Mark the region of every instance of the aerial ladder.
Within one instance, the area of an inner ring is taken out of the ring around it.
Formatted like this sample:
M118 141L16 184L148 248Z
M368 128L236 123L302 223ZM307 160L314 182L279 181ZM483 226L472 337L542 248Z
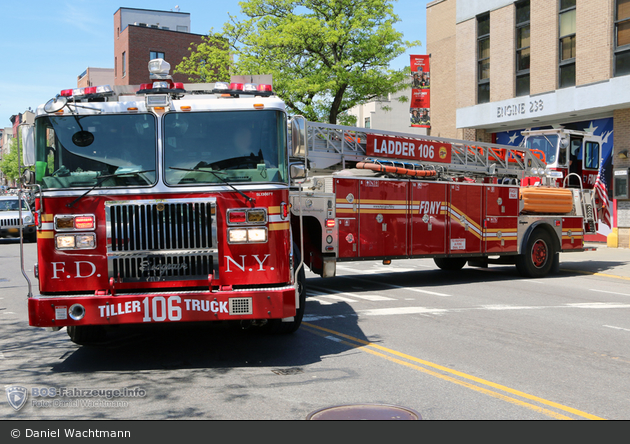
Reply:
M292 137L300 137L304 139L304 150L298 154L306 159L308 168L312 175L325 175L342 169L351 168L367 160L377 164L396 166L412 170L417 169L425 170L434 169L437 173L436 178L444 179L464 176L481 180L495 178L501 183L514 183L526 176L544 177L546 166L541 155L527 148L495 144L388 131L312 122L294 117L292 121L293 126ZM401 138L427 143L449 145L451 150L450 163L434 163L369 156L367 144L370 136L379 136Z

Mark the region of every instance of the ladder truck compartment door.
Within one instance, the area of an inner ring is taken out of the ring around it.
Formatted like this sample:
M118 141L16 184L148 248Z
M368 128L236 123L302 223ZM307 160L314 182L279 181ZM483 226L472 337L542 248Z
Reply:
M359 184L360 201L359 206L359 219L360 235L359 256L363 258L398 257L403 257L407 255L407 240L408 212L407 190L409 182L405 180L374 180L360 179Z
M449 254L476 253L482 252L482 193L483 187L475 185L455 183L449 185L450 197L450 224L449 249Z
M410 184L411 190L411 256L438 254L446 254L446 240L448 219L447 202L447 183L440 183L413 182Z

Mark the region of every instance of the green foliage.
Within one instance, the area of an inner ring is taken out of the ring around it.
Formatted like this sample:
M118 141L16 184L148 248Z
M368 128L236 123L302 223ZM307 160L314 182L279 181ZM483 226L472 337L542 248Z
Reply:
M396 31L393 26L400 19L393 12L392 0L247 0L240 3L243 20L230 15L230 21L223 26L223 35L211 33L203 44L198 45L189 58L176 67L175 71L210 78L206 67L213 66L213 73L241 75L272 74L274 83L274 91L286 102L290 112L303 115L309 120L333 123L347 120L347 111L351 108L405 88L410 69L389 70L389 63L409 48L420 45L419 41L403 41L401 33ZM221 36L230 51L229 57L217 44Z
M4 152L2 160L0 163L0 169L8 180L12 181L16 180L19 176L18 169L18 158L16 146L17 144L16 139L8 139L9 147L9 152Z
M16 181L20 176L18 169L18 160L17 139L12 138L8 139L9 149L8 153L6 152L3 154L2 161L0 161L0 169L3 173L6 178L10 181ZM22 151L22 142L20 139L20 154ZM22 172L25 168L22 164Z
M188 57L184 57L180 63L176 67L174 71L189 75L189 82L202 83L210 83L218 81L225 81L229 79L230 57L228 42L221 34L215 33L211 29L209 35L202 37L202 43L198 44L193 43L189 50L192 54Z

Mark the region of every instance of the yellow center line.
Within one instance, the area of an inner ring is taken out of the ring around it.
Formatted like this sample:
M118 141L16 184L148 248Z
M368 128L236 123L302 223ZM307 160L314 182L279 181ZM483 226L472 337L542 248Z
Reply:
M371 347L422 365L436 369L484 385L536 402L588 419L599 420L604 419L558 403L541 398L489 381L433 363L366 341L332 330L309 323L302 323L307 327L348 339L364 346ZM557 419L573 419L561 414L505 395L452 377L435 372L423 367L383 354L362 346L342 341L345 344L371 354L420 371L439 378L514 404L525 407ZM317 331L307 330L313 333Z

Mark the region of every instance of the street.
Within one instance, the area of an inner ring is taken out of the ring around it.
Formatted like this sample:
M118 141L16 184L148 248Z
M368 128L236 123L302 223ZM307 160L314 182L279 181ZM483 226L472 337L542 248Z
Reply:
M430 258L394 262L389 267L376 262L339 263L336 278L322 279L307 272L307 309L302 327L292 336L275 336L224 325L169 324L120 328L105 345L86 347L71 343L65 331L51 332L28 326L26 281L20 271L19 239L0 239L0 369L5 387L17 385L28 388L32 394L21 410L12 409L5 396L0 407L3 419L96 419L305 420L310 413L328 407L353 404L400 406L418 412L423 420L465 420L630 419L630 329L629 250L599 247L597 251L561 254L560 273L541 279L522 279L513 266L468 267L452 273L439 270ZM136 388L143 396L59 396L74 389L129 390ZM36 293L38 285L33 273L37 245L25 244L25 266Z

